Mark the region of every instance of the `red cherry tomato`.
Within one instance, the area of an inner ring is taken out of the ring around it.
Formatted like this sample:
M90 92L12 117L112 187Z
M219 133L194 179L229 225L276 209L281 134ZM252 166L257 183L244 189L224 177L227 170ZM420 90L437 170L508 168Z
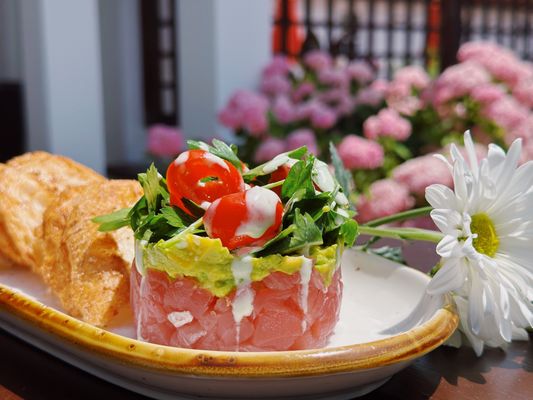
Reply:
M187 198L200 205L205 202L211 202L225 195L238 192L245 190L243 178L239 172L231 163L204 150L189 150L179 155L169 166L167 172L167 185L172 198L170 203L184 209L181 198Z
M278 182L283 180L286 179L291 168L292 167L288 164L283 164L274 171L271 175L269 182L270 183ZM278 186L271 189L273 191L281 198L281 190L282 186Z
M277 235L281 226L283 207L279 198L273 191L257 186L245 191L224 196L213 202L204 215L204 225L209 238L219 238L224 246L231 250L242 247L251 246L260 246Z

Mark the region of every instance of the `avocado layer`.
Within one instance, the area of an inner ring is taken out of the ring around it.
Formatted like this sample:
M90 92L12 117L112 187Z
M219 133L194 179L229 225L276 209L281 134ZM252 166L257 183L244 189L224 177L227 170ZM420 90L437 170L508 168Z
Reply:
M214 239L187 234L181 240L163 241L143 247L143 269L150 268L166 272L172 278L186 276L196 278L201 287L208 290L218 297L223 297L230 293L236 286L232 271L232 264L237 258L224 247L219 239ZM252 266L251 281L260 281L273 272L282 272L288 274L292 274L300 270L304 259L300 256L284 256L275 254L264 257L251 259ZM324 248L316 247L310 248L310 257L315 260L314 268L319 272L326 286L330 284L337 263L337 244Z

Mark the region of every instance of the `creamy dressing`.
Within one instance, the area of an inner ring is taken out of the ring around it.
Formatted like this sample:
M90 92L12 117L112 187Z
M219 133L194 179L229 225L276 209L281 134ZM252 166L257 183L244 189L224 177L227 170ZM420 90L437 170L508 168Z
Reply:
M302 260L302 264L300 270L300 297L299 302L304 316L302 322L302 334L307 328L307 319L308 305L309 285L311 277L312 271L313 261L305 256L301 256Z
M203 201L200 205L201 208L205 210L206 210L210 207L212 203L207 201Z
M167 318L170 323L177 328L178 328L187 324L193 321L194 318L193 318L192 314L188 311L180 311L182 312L175 311L175 312L168 313Z
M243 318L252 314L253 310L253 302L255 293L251 287L252 257L250 256L246 256L242 258L235 258L231 266L232 272L237 288L232 304L232 312L236 327L236 335L237 351L239 347L240 337L240 323Z
M180 154L174 161L174 165L178 166L182 164L186 163L189 157L189 153L188 151Z
M235 233L236 236L241 236L245 235L255 239L259 238L265 233L267 229L273 225L275 221L277 204L279 203L279 197L273 192L258 186L256 186L246 192L245 200L247 211L247 220L240 224Z
M333 176L331 173L327 164L319 160L315 160L313 169L315 173L312 178L314 183L324 192L333 192L337 189L337 185ZM335 201L341 206L348 205L348 200L344 194L339 192L335 197Z
M204 158L208 161L213 164L219 165L221 167L226 170L229 170L228 166L224 161L223 159L210 153L205 153L204 156Z
M292 159L286 154L279 154L271 160L264 164L263 167L263 171L265 174L269 174L273 172L279 168L281 166L286 163L290 161Z

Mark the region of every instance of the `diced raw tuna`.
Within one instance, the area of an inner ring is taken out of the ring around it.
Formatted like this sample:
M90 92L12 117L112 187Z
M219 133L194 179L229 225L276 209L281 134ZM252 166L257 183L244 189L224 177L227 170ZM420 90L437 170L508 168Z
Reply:
M319 274L313 269L308 289L307 304L307 312L303 313L302 300L302 286L299 272L290 275L280 272L273 273L261 281L250 284L254 292L253 313L236 324L232 310L232 302L235 296L235 291L226 297L218 298L205 289L198 286L195 279L187 277L172 279L164 272L148 269L143 279L134 266L131 277L131 301L134 312L139 339L159 344L196 349L243 351L275 351L307 349L324 347L332 333L338 319L342 292L341 272L339 268L335 273L331 283L326 289Z

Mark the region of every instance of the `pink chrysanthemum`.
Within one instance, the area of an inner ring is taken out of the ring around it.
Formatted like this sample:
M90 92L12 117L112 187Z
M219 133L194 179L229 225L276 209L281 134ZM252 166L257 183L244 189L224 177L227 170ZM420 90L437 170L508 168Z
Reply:
M184 145L184 139L182 133L178 128L159 124L151 126L148 130L147 149L150 154L159 157L168 158L173 157L180 153Z
M360 223L364 223L374 219L383 217L407 210L415 204L414 199L410 196L408 188L402 184L390 179L385 179L374 182L370 187L368 196L364 195L360 197L357 206L358 214L357 219Z
M383 149L379 143L352 134L345 137L338 146L338 153L346 168L351 169L372 169L381 167L383 165L384 157L384 153Z

